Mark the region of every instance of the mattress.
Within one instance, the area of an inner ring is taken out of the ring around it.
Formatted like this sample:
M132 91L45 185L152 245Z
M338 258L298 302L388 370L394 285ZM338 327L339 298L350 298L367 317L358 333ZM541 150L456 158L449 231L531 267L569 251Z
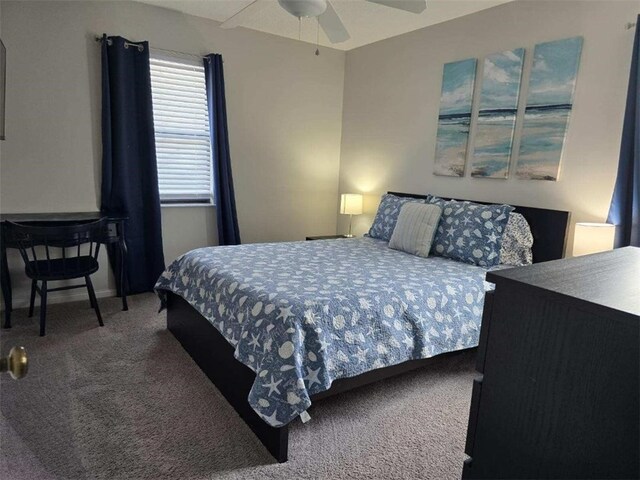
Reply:
M387 242L365 237L363 238L214 247L193 250L175 260L160 277L156 285L156 293L164 300L167 290L181 296L214 326L235 349L235 358L256 372L256 379L248 398L249 404L270 426L279 427L293 420L311 405L311 395L327 390L334 380L354 376L379 368L477 346L485 291L492 286L483 280L488 269L439 257L422 258L388 248Z

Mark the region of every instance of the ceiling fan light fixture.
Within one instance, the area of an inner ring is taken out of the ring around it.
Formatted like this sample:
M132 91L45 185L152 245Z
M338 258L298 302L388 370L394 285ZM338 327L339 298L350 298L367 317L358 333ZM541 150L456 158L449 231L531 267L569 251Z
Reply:
M278 2L287 12L296 17L316 17L324 13L327 7L327 0L278 0Z

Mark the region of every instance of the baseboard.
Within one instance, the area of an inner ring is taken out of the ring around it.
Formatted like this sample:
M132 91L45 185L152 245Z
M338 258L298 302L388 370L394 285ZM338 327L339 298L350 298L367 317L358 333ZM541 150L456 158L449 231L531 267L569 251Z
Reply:
M77 290L71 290L49 293L47 297L47 304L67 303L77 301L89 301L89 298L86 289L79 289ZM13 309L28 308L29 306L29 298L17 298L13 297ZM96 291L96 298L116 297L117 293L115 289L105 289L103 290ZM0 311L4 311L4 302L0 307ZM39 299L36 299L36 305L38 305Z

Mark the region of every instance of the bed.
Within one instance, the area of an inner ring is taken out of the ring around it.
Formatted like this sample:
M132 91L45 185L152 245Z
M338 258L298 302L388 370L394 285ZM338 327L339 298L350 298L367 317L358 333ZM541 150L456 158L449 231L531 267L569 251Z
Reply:
M160 278L156 288L168 310L167 320L168 328L278 461L286 461L288 448L288 423L299 416L304 422L308 417L307 410L316 400L425 365L435 356L477 346L485 291L492 287L483 280L489 269L439 257L423 258L389 249L386 242L370 238L319 241L216 247L194 250L177 259ZM562 258L568 220L568 212L516 207L530 224L534 239L533 255L536 262ZM397 196L424 198L417 195L393 193Z

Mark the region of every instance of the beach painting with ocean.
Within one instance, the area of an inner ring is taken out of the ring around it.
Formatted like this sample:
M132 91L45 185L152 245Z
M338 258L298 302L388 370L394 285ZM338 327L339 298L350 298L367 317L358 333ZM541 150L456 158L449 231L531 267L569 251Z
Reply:
M505 179L508 177L518 105L521 79L525 52L524 48L516 49L488 55L483 62L483 69L479 108L471 164L471 173L473 177Z
M535 47L522 133L516 172L516 177L523 179L546 180L554 181L558 178L563 147L573 102L573 97L583 41L581 36L572 38L539 44Z
M450 63L444 64L437 134L434 173L436 175L462 177L464 173L471 116L474 84L477 60L474 58Z

